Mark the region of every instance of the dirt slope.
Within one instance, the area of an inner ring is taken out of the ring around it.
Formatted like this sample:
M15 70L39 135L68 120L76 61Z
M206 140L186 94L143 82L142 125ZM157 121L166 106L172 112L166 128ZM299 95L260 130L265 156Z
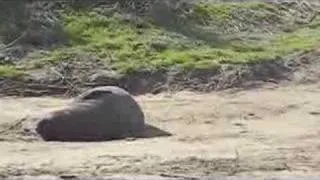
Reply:
M290 59L298 53L304 54L319 47L320 38L320 4L313 1L281 1L267 0L266 4L260 0L231 3L227 1L207 0L189 4L189 0L176 3L169 0L169 4L152 4L141 12L134 8L124 4L117 6L112 5L116 0L107 5L88 1L80 1L72 2L70 6L63 3L42 3L38 2L34 4L37 10L47 10L48 14L41 11L33 11L35 23L34 28L26 38L26 42L22 41L16 44L12 48L0 50L0 94L9 95L35 96L48 95L75 95L85 88L109 84L120 86L137 95L148 93L157 93L169 90L184 90L207 91L218 90L234 87L242 87L247 81L280 81L294 71L294 67L286 65L293 63ZM57 48L48 48L45 44L53 45L56 41ZM58 45L58 39L63 39L64 46ZM44 32L39 24L47 24ZM51 27L51 23L58 24ZM58 37L51 37L54 33ZM58 18L47 18L53 16ZM50 21L55 19L60 21Z
M155 96L148 95L135 97L143 107L148 118L147 122L165 131L172 133L172 136L146 139L138 139L134 141L118 141L94 143L48 143L37 141L30 142L19 140L13 133L9 139L5 140L9 136L1 135L4 139L0 144L0 174L4 176L11 175L28 175L50 174L54 175L69 174L83 175L146 174L156 175L160 174L173 175L273 175L293 174L297 175L318 174L320 170L319 135L320 131L319 127L320 103L317 99L319 95L319 84L279 87L271 85L261 88L247 91L211 93L207 94L196 94L188 92L182 92L173 95L167 94L162 94ZM23 115L43 109L60 107L69 100L49 98L1 98L0 105L2 111L0 124L3 129Z

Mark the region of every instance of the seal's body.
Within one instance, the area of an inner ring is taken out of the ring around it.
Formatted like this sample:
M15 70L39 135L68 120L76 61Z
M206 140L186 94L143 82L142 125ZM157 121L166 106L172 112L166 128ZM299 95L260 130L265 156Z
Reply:
M145 126L144 115L140 107L130 94L126 91L120 88L113 86L104 86L91 89L78 96L67 108L49 113L42 117L38 124L37 123L36 131L44 140L53 141L96 141L118 139L128 137L136 137L143 133Z

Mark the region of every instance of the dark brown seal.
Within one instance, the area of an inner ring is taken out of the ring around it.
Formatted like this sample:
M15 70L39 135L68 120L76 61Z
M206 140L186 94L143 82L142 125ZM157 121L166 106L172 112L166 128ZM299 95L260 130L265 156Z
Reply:
M67 108L49 113L44 116L39 120L35 131L45 140L50 141L97 141L117 139L128 137L138 137L144 132L145 128L144 115L139 105L127 91L118 87L112 86L104 86L91 89L79 95Z

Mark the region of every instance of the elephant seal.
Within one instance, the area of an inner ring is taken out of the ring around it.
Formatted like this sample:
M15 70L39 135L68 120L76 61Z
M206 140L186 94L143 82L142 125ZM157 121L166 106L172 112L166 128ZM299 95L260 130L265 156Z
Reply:
M63 109L45 114L38 122L35 130L45 141L97 141L119 139L129 137L139 137L144 132L145 128L144 114L138 104L128 92L118 87L112 86L103 86L101 87L93 88L81 94L77 97L74 100L69 106Z

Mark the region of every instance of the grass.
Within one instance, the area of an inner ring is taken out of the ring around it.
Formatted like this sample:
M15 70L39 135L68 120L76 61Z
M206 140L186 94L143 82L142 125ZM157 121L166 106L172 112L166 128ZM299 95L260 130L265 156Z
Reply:
M41 59L41 64L54 64L64 61L80 60L78 54L92 54L97 55L107 68L112 69L124 74L139 71L156 71L170 68L171 67L179 67L187 69L202 69L215 68L222 64L242 64L255 63L267 60L274 60L280 56L284 56L296 51L310 49L320 44L320 30L317 26L307 27L288 33L282 32L270 37L263 41L259 40L251 40L247 39L230 41L223 45L213 47L205 42L199 43L190 38L177 33L169 32L160 27L155 26L151 24L144 28L140 28L118 16L105 16L97 13L84 11L80 12L71 11L64 14L65 22L65 29L69 33L71 40L69 46L57 49ZM241 4L220 4L210 5L200 4L195 9L195 13L201 16L209 16L222 21L230 20L232 11L238 8L246 8L254 10L268 11L265 16L262 15L258 18L267 18L274 15L277 7L264 3L245 3Z
M206 21L210 21L215 24L221 24L229 21L234 19L234 13L237 11L243 11L251 12L251 20L255 20L270 19L270 18L274 19L275 15L275 14L278 10L277 6L273 6L273 5L261 2L249 2L245 3L214 3L216 4L201 3L195 6L194 12L193 15L199 19L205 19Z
M9 78L15 77L19 77L25 74L24 73L23 71L18 69L14 66L6 65L0 65L0 77Z

